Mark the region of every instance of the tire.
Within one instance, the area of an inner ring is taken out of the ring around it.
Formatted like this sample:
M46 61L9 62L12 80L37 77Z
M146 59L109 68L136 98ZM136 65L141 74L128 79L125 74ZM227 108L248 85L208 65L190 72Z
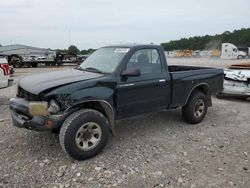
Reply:
M182 107L182 116L184 120L185 121L192 124L196 124L201 122L204 118L206 115L208 106L208 102L207 98L205 94L199 91L194 91L189 98L189 99L186 105Z
M110 127L108 121L105 116L101 113L95 110L89 109L84 109L75 112L68 117L67 117L62 126L59 134L59 138L60 144L63 150L71 157L77 160L82 160L90 158L99 154L106 145L109 137Z
M23 66L23 64L19 62L15 62L15 68L22 68Z
M245 57L241 55L240 55L236 58L239 59L243 59Z
M31 64L29 62L25 62L27 63L24 63L23 67L28 68L30 68Z
M35 68L36 66L37 68L38 64L37 62L33 62L32 64L31 62L31 67Z

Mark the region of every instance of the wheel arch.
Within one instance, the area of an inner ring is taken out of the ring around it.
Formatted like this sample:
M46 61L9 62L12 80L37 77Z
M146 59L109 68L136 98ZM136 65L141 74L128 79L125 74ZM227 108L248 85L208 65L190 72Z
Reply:
M104 100L87 100L89 101L85 101L78 103L71 107L72 108L77 108L81 109L83 108L87 108L99 111L100 112L106 117L109 122L111 131L112 134L115 135L115 124L114 126L115 118L115 114L112 106L108 101Z
M208 100L208 106L212 106L211 94L210 89L208 85L209 84L204 83L200 83L200 84L195 85L190 91L187 98L185 102L185 106L186 105L189 99L193 92L194 93L195 91L199 91L205 94Z

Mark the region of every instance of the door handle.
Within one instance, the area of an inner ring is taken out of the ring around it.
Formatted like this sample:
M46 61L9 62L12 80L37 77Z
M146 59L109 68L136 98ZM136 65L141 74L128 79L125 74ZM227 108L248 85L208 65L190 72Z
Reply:
M118 85L121 87L128 87L136 85L134 83L130 83L128 84L124 84Z
M166 79L161 79L160 78L159 83L165 83L166 81Z

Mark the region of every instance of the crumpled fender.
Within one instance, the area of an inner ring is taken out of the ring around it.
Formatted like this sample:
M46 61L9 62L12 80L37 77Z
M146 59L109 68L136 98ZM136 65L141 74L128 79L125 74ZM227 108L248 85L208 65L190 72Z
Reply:
M78 89L73 91L69 89L71 88L65 87L56 89L46 94L46 98L56 98L57 101L63 106L64 106L66 112L78 107L83 104L87 102L98 102L100 105L104 110L108 120L109 121L111 130L113 135L115 134L114 121L115 123L115 113L113 105L113 94L114 92L112 88L110 88L103 86L96 86L94 87L84 88L78 87Z

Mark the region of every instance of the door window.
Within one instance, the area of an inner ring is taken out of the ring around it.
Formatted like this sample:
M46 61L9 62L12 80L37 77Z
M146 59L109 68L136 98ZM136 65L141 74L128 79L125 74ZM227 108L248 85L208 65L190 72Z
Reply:
M160 73L161 71L161 66L160 57L158 51L155 49L143 49L136 51L130 59L127 65L127 68L136 68L140 69L142 75L145 74L156 73Z

